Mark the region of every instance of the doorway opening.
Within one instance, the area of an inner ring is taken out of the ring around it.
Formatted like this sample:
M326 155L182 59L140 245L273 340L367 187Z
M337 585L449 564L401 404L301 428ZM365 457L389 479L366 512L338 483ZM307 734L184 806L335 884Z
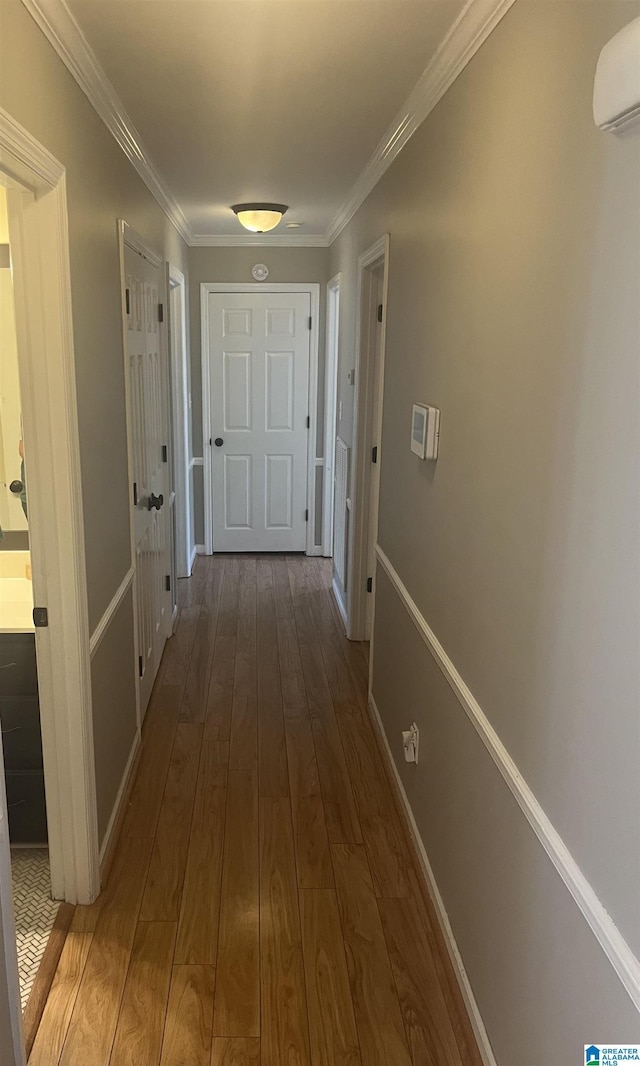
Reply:
M28 516L29 512L18 351L9 230L7 189L0 184L0 719L11 853L12 890L17 939L21 1005L24 1013L59 906L52 897L35 637L32 573Z
M2 391L8 395L2 410L2 519L8 526L0 548L3 618L0 623L0 714L3 732L0 749L0 1016L9 1018L12 1061L24 1063L20 986L12 893L11 845L44 844L40 873L31 872L34 884L41 874L45 895L72 903L92 903L100 889L91 696L90 649L71 306L65 168L5 112L0 110L0 183L7 215L2 254L2 327L15 334L2 343Z
M351 471L351 509L349 525L346 602L347 634L351 640L369 640L371 636L375 577L375 550L377 539L380 473L382 457L381 445L389 252L389 236L385 235L359 257L357 303L356 371L353 449Z

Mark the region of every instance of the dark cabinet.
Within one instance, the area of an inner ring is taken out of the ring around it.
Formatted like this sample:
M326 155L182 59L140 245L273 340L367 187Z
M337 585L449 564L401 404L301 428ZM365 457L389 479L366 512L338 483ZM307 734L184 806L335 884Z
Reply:
M10 840L15 844L41 844L47 841L46 811L35 646L35 637L33 633L17 634L0 633L0 717L4 755Z

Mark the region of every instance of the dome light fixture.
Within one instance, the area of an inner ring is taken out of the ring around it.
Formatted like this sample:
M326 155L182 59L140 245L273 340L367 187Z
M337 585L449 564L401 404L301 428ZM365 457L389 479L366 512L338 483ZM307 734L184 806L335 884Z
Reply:
M277 226L288 209L287 205L268 203L244 203L232 205L232 209L245 229L255 233L268 232Z

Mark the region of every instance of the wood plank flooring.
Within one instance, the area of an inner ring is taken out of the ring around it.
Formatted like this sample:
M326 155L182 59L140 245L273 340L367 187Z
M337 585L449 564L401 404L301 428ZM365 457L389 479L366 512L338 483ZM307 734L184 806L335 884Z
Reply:
M197 559L193 577L180 583L180 616L175 636L168 642L145 723L140 764L107 885L94 905L76 909L29 1060L31 1066L479 1066L481 1062L430 905L423 892L366 707L368 670L366 647L346 640L330 589L330 562L301 556L217 556Z

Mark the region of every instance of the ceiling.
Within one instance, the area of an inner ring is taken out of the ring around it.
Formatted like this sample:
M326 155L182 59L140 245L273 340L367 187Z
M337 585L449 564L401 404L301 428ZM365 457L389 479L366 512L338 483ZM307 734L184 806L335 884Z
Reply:
M277 234L325 235L365 169L439 45L463 7L464 0L108 0L66 0L136 130L153 166L185 215L192 234L232 237L245 233L229 208L234 202L269 199L290 205ZM298 230L285 230L286 221L302 222Z

